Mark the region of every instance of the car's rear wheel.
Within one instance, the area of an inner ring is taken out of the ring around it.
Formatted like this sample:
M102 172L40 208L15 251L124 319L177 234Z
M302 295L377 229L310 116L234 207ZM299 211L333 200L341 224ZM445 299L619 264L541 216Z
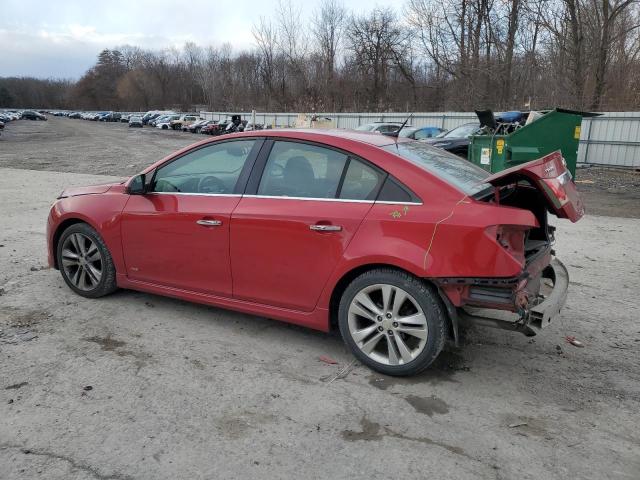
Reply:
M422 281L406 273L390 269L376 269L364 273L351 282L344 292L340 301L338 320L342 337L355 356L363 363L371 368L384 374L402 376L416 374L429 366L442 350L445 341L446 318L437 292Z
M116 290L116 271L109 251L100 235L90 226L84 223L78 223L70 226L63 232L58 242L57 253L58 265L64 280L73 291L82 296L90 298L96 298L109 294Z

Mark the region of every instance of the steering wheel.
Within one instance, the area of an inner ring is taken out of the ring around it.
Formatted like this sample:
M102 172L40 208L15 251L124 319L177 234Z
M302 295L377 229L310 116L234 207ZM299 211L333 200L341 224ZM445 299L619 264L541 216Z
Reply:
M163 179L160 179L156 181L153 191L158 192L178 192L181 190L180 189L168 181Z
M220 194L223 193L227 193L227 188L223 181L216 177L209 175L211 176L206 176L200 179L198 186L198 193L216 193Z

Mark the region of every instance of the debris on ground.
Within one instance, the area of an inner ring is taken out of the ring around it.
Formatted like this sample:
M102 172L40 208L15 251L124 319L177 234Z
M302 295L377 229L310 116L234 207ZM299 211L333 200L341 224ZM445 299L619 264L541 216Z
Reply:
M565 339L566 342L571 344L577 347L582 348L584 347L584 344L578 340L577 340L575 336L566 336Z
M354 358L351 362L346 365L338 372L333 376L330 378L325 378L321 380L328 382L327 383L327 384L331 384L334 380L345 378L353 369L355 365L356 361Z
M513 423L508 425L509 428L515 428L523 426L527 426L529 424L526 422L516 422L518 423Z
M337 361L327 356L323 355L322 354L319 358L319 360L325 363L333 365L338 363Z
M5 390L19 389L24 386L28 385L28 382L24 381L22 382L10 385L6 387L5 386Z

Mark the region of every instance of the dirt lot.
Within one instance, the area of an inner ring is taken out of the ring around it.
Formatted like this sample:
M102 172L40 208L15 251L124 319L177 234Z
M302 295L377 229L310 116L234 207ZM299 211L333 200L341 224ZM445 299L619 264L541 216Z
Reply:
M353 361L339 338L265 319L125 290L96 301L73 295L56 271L45 269L44 223L51 202L64 186L106 181L111 178L86 173L128 174L199 137L171 132L128 130L125 125L109 125L55 118L47 123L19 122L8 125L0 140L0 352L2 363L0 391L0 479L330 478L556 479L640 479L640 434L637 427L640 404L640 336L638 284L640 277L640 219L589 215L575 225L557 220L557 251L572 275L568 302L560 320L534 339L497 330L469 329L461 349L448 348L433 368L413 379L384 378L355 363L343 378L335 377ZM586 345L579 349L563 341L566 335L574 335ZM337 366L318 361L321 354L337 359Z

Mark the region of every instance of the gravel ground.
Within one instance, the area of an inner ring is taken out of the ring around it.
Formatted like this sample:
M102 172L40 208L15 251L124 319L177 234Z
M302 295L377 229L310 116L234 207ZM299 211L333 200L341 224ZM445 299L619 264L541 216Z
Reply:
M640 218L640 170L621 169L597 167L580 168L576 173L576 183L585 200L587 211L594 215L604 215L631 218Z
M209 137L170 130L160 130L152 127L130 128L124 123L105 123L48 116L48 122L23 120L9 123L0 137L0 166L7 167L103 175L128 176L135 174L150 164L183 147Z
M46 268L44 237L46 215L51 202L63 187L108 181L110 177L66 172L100 164L109 166L147 164L195 137L171 132L130 132L123 126L55 119L47 123L10 124L0 140L0 354L3 363L0 384L0 479L65 479L292 478L371 479L436 477L446 479L636 479L640 477L640 437L637 426L640 403L640 338L638 284L640 276L640 219L589 215L575 225L557 220L557 253L570 270L571 284L567 305L560 319L535 338L489 329L468 329L460 350L449 346L432 369L407 380L383 377L354 362L338 336L316 332L261 318L130 291L121 291L97 301L73 295L57 272ZM31 157L22 167L35 168L44 151L58 152L43 171L10 168L22 155ZM563 341L566 335L574 335L586 345L580 349ZM121 138L135 138L135 155L128 152ZM84 134L71 135L65 122L77 126ZM318 361L321 354L337 360L336 366ZM26 129L39 129L39 135L24 139Z

